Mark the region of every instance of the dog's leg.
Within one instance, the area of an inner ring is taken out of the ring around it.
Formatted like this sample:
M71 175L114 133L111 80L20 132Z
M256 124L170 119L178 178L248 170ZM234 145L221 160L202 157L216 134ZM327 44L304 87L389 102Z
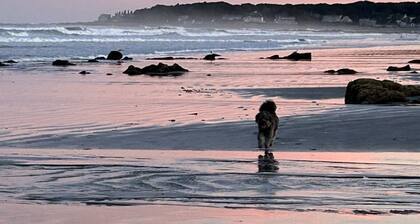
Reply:
M258 135L258 148L264 148L265 142L265 138L263 133L261 132L259 132Z

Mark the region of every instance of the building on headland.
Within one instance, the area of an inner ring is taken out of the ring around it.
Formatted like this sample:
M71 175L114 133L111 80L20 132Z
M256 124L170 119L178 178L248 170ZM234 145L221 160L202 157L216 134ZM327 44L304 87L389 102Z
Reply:
M240 15L224 15L222 18L223 21L242 21L242 18L244 18Z
M324 17L323 15L321 22L326 23L343 23L348 24L353 23L353 21L350 17L341 15L325 15Z
M98 20L96 21L101 22L108 22L110 21L112 17L111 14L101 14L98 18Z
M243 20L245 23L265 23L264 18L258 11L255 11L253 12L247 16L244 17Z
M360 26L371 27L376 27L377 25L377 21L374 19L359 19L359 24Z
M400 27L407 28L411 28L416 27L416 24L414 23L416 19L416 17L410 17L405 14L402 18L396 20L396 24Z
M274 20L274 23L281 25L296 25L298 24L295 17L285 16L277 15Z

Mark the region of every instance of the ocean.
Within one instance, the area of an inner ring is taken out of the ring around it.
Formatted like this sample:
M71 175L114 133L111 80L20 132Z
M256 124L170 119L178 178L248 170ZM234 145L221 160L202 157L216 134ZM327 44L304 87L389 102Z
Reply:
M288 49L299 50L339 46L344 47L356 47L379 46L397 42L406 43L414 43L420 39L419 35L396 33L392 34L345 32L341 31L303 30L287 31L279 29L229 29L168 27L164 26L158 27L136 27L69 25L52 24L48 25L28 25L0 25L0 59L11 59L23 61L41 61L59 58L69 58L82 59L105 55L111 50L122 50L126 55L133 56L168 55L182 55L207 52L272 50Z

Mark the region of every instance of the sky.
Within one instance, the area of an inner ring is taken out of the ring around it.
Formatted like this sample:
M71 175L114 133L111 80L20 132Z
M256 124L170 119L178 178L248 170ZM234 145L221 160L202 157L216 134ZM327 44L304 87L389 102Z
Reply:
M158 4L172 5L179 3L185 3L198 2L201 0L0 0L0 23L42 23L65 22L73 22L94 21L102 13L113 13L120 10L131 9L136 9L148 7ZM224 1L236 4L245 3L274 3L279 4L290 3L294 4L301 3L318 3L320 2L333 3L337 2L342 3L346 3L355 1L357 0L317 0L315 1L305 0L226 0ZM390 2L397 2L400 0L383 0ZM209 2L212 0L206 0Z

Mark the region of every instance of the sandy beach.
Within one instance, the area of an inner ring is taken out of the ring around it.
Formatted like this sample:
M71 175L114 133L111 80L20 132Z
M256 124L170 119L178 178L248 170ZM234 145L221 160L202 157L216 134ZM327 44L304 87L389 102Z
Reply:
M403 105L344 105L344 94L347 83L358 78L388 79L404 84L419 84L418 75L408 72L386 72L388 65L403 66L410 60L420 58L420 47L411 45L358 48L311 49L314 59L309 62L275 61L258 59L276 54L287 55L290 51L227 52L222 55L228 59L211 62L196 60L169 61L189 69L190 73L177 77L128 76L121 73L131 64L141 67L159 61L147 61L143 56L119 65L113 62L90 64L74 60L79 65L65 68L52 67L48 62L19 64L0 70L0 169L0 223L287 223L415 223L419 218L420 209L418 168L420 164L418 126L420 107ZM278 103L280 120L279 135L273 150L280 161L280 169L277 173L265 174L257 173L257 129L254 120L260 103L270 98ZM353 75L338 75L324 74L325 69L353 68L361 73ZM88 75L77 74L83 70L90 71ZM420 67L412 64L414 71Z

